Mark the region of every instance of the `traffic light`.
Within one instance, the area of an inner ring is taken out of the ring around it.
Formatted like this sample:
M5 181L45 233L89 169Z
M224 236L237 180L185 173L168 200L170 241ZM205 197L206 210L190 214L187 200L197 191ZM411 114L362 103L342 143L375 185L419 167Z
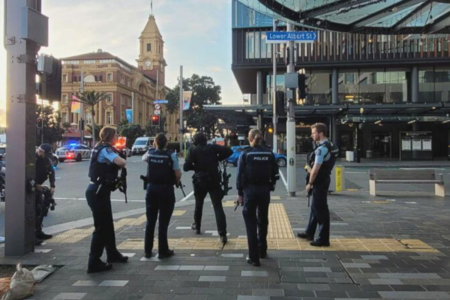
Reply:
M282 91L277 91L276 94L276 114L280 116L284 116L286 114L285 109L286 105L285 100L285 93Z
M39 77L40 75L40 80L38 84L37 91L41 99L53 101L61 101L62 82L62 66L61 61L51 56L48 56L42 53L38 58L38 62L37 67Z
M43 127L43 119L41 118L37 118L36 123L36 127L40 129L44 128Z
M271 134L273 133L273 128L271 127L268 128L268 133Z
M79 130L84 130L85 128L85 123L84 119L80 119L79 122Z
M159 126L160 124L160 117L157 115L153 115L151 119L152 121L152 125L155 126Z
M301 99L306 99L307 93L307 87L306 82L307 78L305 74L298 74L298 98Z

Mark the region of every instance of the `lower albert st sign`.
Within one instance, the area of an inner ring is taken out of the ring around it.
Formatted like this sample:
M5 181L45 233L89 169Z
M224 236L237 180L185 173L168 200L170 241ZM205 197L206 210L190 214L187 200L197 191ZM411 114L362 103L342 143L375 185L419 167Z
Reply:
M306 32L302 31L300 32L267 32L266 36L267 38L266 42L269 43L283 43L291 41L304 42L312 42L316 41L317 37L317 36L316 32L310 31L312 32Z

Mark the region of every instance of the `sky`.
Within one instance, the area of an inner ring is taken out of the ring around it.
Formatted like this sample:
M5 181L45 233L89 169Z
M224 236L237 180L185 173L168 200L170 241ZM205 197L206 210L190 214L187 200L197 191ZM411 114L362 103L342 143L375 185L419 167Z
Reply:
M222 89L222 104L242 103L242 95L231 69L231 0L153 0L153 13L165 43L166 75L166 85L171 88L175 86L179 75L180 65L183 65L183 77L187 78L194 74L212 77L216 85L220 85ZM136 60L138 56L138 39L147 22L150 12L150 0L42 0L42 13L49 18L49 47L42 47L40 52L62 58L95 51L101 49L123 59L130 64L137 66ZM0 50L0 108L5 107L6 89L6 52L2 44ZM4 0L0 0L0 32L3 36Z

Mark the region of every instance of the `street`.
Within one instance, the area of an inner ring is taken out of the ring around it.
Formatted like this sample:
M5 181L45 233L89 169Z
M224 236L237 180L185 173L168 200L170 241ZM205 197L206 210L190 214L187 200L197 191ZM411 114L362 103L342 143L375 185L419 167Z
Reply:
M58 225L63 229L63 224L68 224L72 227L81 226L80 220L91 222L92 215L85 198L85 191L89 181L88 174L89 160L84 160L80 162L68 161L59 164L56 173L56 187L55 198L57 205L54 211L50 211L48 215L44 220L44 228L52 226L52 231L59 232ZM146 163L141 161L141 156L132 156L127 160L128 178L128 203L125 203L125 195L116 190L112 195L113 211L118 216L132 215L145 212L145 193L142 180L138 177L146 174ZM345 168L346 190L368 190L368 167L355 167ZM175 195L178 205L193 205L194 199L192 183L191 179L193 172L182 172L182 180L186 197L183 196L182 192L179 188L175 189ZM226 169L231 176L230 181L231 189L226 197L227 200L235 199L237 192L235 187L236 173L236 167L230 166ZM304 180L303 162L298 158L297 167L297 195L301 196ZM283 178L287 179L286 168L280 168L283 177L278 181L275 193L280 194L286 194L287 190ZM405 185L406 190L421 192L433 192L433 186ZM0 235L4 235L4 215L5 203L0 203ZM444 179L448 191L450 180L450 168L437 169L444 173ZM180 163L181 169L184 162L181 158Z

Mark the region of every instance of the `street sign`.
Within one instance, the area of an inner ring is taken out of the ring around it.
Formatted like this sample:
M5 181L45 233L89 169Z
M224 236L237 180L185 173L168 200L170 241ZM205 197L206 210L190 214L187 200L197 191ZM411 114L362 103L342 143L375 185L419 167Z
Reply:
M154 100L153 103L156 104L168 104L168 100Z
M155 106L155 110L160 110L161 109L161 105L160 104L156 104Z
M160 110L156 110L155 108L154 113L154 115L160 115Z
M305 32L301 31L303 32L267 32L267 36L266 43L283 43L291 41L304 42L312 42L316 41L317 37L317 36L316 32L311 31L309 32Z

